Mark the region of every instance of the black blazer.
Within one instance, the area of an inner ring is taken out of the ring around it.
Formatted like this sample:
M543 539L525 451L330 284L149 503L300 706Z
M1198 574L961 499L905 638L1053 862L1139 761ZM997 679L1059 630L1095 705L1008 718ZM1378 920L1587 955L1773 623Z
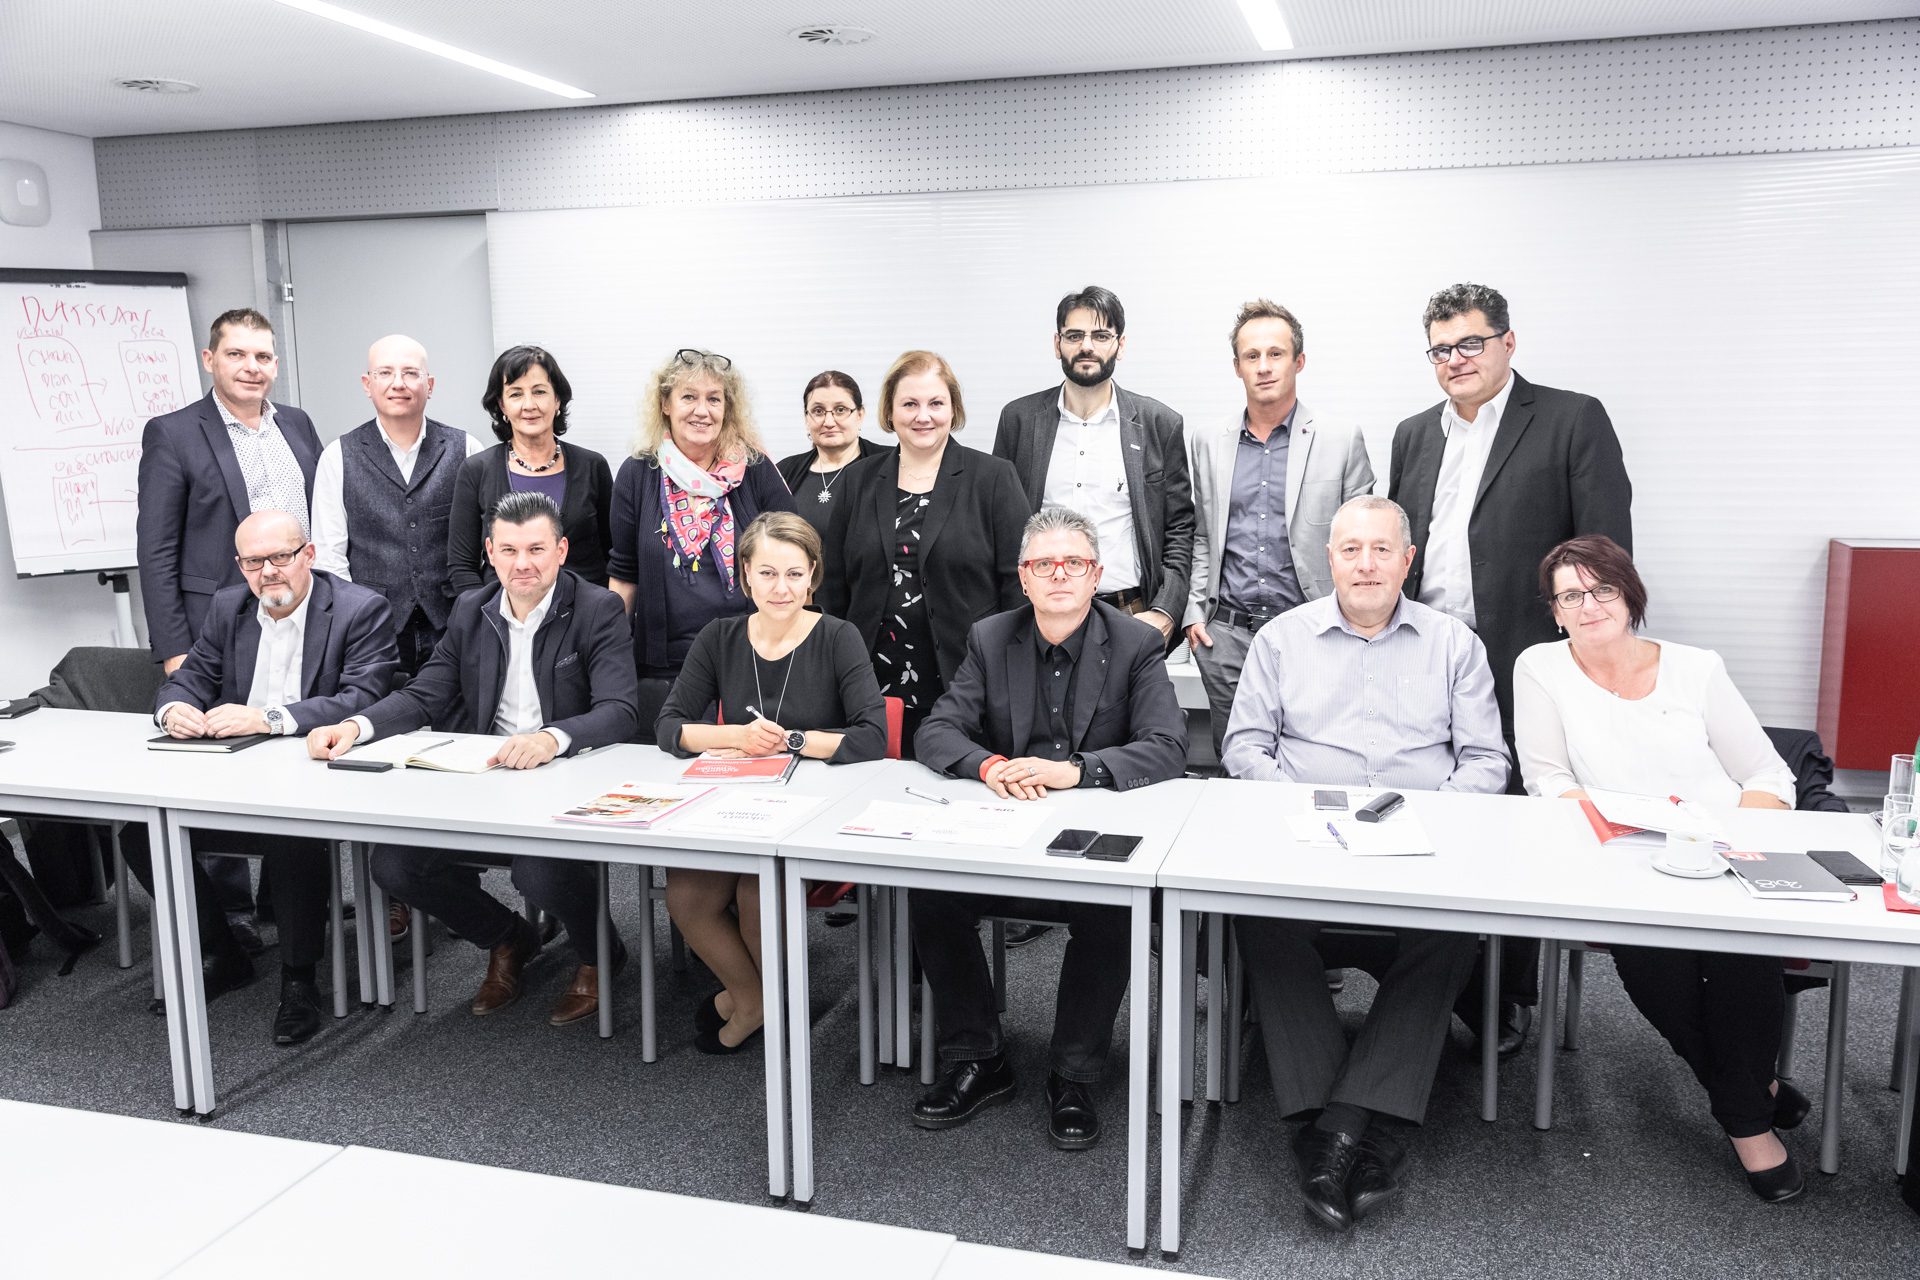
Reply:
M966 651L968 630L977 619L1024 603L1016 564L1029 507L1012 464L949 440L923 525L919 555L929 616L943 686L951 685ZM897 449L852 464L838 486L842 490L825 541L824 581L815 598L822 611L854 623L871 653L881 624L891 607L894 520L898 494L899 454Z
M246 485L228 432L211 393L191 405L148 421L143 434L137 484L136 555L151 647L161 661L188 652L201 627L213 594L224 586L245 586L235 561L234 536L239 523L251 513ZM321 444L309 417L296 407L274 404L276 421L303 473L305 494L310 502Z
M623 607L619 597L563 568L557 578L548 612L535 634L532 666L538 698L547 723L571 736L567 755L632 739L638 722L637 683ZM497 581L491 587L466 593L456 601L443 637L414 680L364 711L378 739L431 725L450 731L491 734L504 681L509 638L498 608L502 589Z
M1186 722L1165 667L1159 632L1097 600L1090 611L1084 645L1075 672L1070 751L1099 760L1119 791L1183 776L1187 752ZM983 619L970 629L964 663L915 735L915 757L928 767L957 777L978 778L981 765L993 755L1027 756L1046 728L1033 725L1039 663L1031 605Z
M1588 395L1532 384L1514 372L1512 390L1484 470L1469 522L1476 630L1487 651L1503 725L1512 735L1512 679L1515 660L1528 646L1557 639L1557 629L1538 587L1539 564L1557 543L1584 533L1606 534L1631 552L1631 487L1618 440L1601 402ZM1436 487L1445 440L1440 427L1443 405L1438 404L1398 424L1392 446L1389 496L1406 510L1418 552L1403 587L1406 595L1418 598Z
M817 454L817 449L809 448L779 460L776 467L790 491L797 491ZM888 451L888 446L878 445L862 437L857 439L855 462L877 453Z
M299 732L344 720L368 707L385 694L399 662L389 607L383 596L354 583L315 569L304 626L300 700L285 707ZM221 704L246 704L254 679L261 635L257 598L248 586L224 588L213 596L202 631L182 664L157 692L154 711L176 701L202 711Z
M495 504L511 490L508 469L509 444L502 443L468 457L457 474L449 519L448 548L450 586L455 595L498 582L485 553L485 536ZM606 587L608 550L611 544L611 470L605 458L594 450L559 440L568 480L561 510L563 533L569 543L566 567L595 586Z
M1147 604L1173 619L1177 637L1187 608L1196 519L1181 415L1159 401L1117 387L1122 454L1132 515L1135 551ZM1002 411L992 453L1015 464L1032 514L1042 506L1048 470L1058 431L1058 386L1009 402Z

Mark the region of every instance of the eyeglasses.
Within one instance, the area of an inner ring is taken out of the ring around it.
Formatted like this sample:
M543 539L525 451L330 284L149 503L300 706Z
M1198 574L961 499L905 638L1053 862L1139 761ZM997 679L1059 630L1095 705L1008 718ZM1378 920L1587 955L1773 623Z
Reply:
M1503 329L1489 335L1466 337L1453 344L1439 344L1427 349L1426 354L1430 361L1436 365L1447 364L1456 352L1462 356L1470 358L1476 357L1483 353L1486 344L1506 334L1509 330Z
M1081 557L1060 557L1056 558L1035 558L1018 561L1018 567L1038 577L1051 578L1062 572L1069 578L1083 577L1099 563L1095 560Z
M705 366L717 372L724 372L730 369L732 362L729 357L713 352L690 348L684 348L676 351L676 359L682 364L695 368Z
M1119 335L1114 330L1100 329L1091 332L1075 329L1059 331L1058 337L1062 344L1077 347L1090 338L1095 346L1105 346L1115 341Z
M244 573L254 573L260 571L265 564L270 563L276 567L287 567L305 548L305 543L300 546L264 556L235 556L236 562Z
M806 417L817 423L824 422L829 416L837 422L845 422L861 411L858 407L839 405L831 408L821 405L814 405L806 410Z
M372 381L378 386L387 386L397 383L406 386L419 386L425 379L425 373L418 369L405 369L399 370L384 368L372 371L370 375Z
M1570 589L1553 595L1552 600L1559 608L1570 612L1583 606L1586 597L1590 595L1597 604L1608 604L1619 598L1621 593L1619 588L1611 584L1601 583L1588 590Z

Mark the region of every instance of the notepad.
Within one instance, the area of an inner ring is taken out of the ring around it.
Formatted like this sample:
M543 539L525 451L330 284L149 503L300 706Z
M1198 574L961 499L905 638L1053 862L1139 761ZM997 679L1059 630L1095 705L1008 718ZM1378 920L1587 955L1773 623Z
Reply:
M1346 817L1329 817L1325 812L1290 816L1288 821L1294 839L1300 843L1342 851L1353 856L1377 857L1392 856L1430 856L1437 852L1429 835L1415 816L1402 813L1378 823L1362 823Z
M657 784L626 782L586 802L554 815L555 820L597 826L644 829L682 811L712 791L710 787L679 784Z
M164 735L148 740L147 746L148 750L221 754L229 754L260 744L276 735L262 733L228 737L180 738Z
M701 755L691 762L681 774L683 781L709 784L764 785L783 785L788 781L798 764L799 756L790 752L770 756L750 757Z
M377 741L350 751L345 758L383 762L402 767L471 774L479 774L497 766L488 763L507 740L505 736L417 731Z

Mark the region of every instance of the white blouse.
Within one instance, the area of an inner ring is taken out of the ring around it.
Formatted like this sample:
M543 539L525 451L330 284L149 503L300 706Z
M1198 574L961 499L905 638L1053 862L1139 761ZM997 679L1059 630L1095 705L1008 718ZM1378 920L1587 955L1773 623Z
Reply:
M1593 681L1574 661L1568 640L1531 646L1517 659L1514 674L1514 725L1519 763L1529 794L1553 797L1576 788L1589 787L1733 806L1745 790L1769 792L1791 807L1797 798L1794 776L1727 675L1722 659L1714 651L1660 641L1656 682L1649 696L1636 700L1621 699Z

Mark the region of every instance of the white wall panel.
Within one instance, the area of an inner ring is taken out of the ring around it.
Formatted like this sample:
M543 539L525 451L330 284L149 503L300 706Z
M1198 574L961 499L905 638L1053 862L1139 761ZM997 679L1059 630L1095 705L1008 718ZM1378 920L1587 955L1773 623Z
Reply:
M1635 482L1638 557L1651 583L1653 633L1722 650L1737 681L1769 723L1812 723L1827 537L1920 535L1910 482L1920 471L1907 372L1920 309L1911 210L1920 206L1920 149L1841 156L1757 157L1128 186L1098 193L1052 190L492 215L489 220L496 345L535 340L553 349L578 391L573 438L621 458L648 368L681 345L729 353L746 373L772 452L801 448L799 389L820 368L843 367L871 392L898 351L923 344L947 354L961 379L971 420L965 442L987 449L1002 402L1059 379L1048 345L1054 301L1089 280L1115 288L1129 309L1122 383L1170 402L1197 427L1233 420L1241 401L1225 338L1238 303L1263 292L1297 309L1307 329L1302 393L1319 414L1362 424L1382 476L1395 423L1439 399L1418 318L1431 290L1467 277L1507 292L1520 344L1515 366L1534 381L1598 394L1614 416Z

